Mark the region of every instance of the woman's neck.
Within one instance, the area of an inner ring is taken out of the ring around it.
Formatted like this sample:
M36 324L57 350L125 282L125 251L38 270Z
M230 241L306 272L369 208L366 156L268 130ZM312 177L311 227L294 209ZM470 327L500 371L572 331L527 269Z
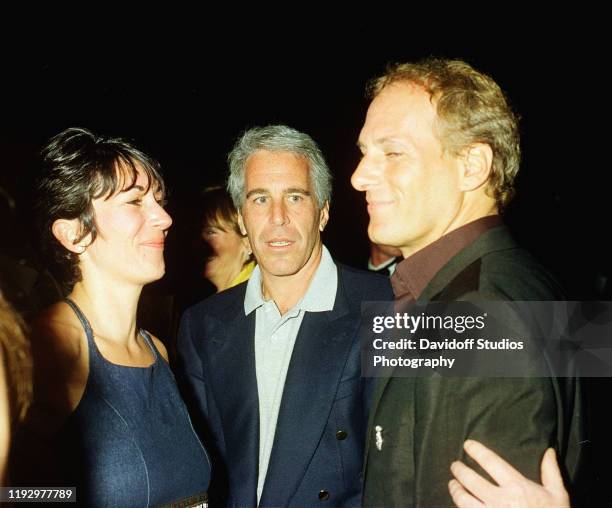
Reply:
M128 345L136 340L136 315L139 297L143 286L117 286L84 280L76 283L69 297L81 308L94 330L94 334L107 340Z

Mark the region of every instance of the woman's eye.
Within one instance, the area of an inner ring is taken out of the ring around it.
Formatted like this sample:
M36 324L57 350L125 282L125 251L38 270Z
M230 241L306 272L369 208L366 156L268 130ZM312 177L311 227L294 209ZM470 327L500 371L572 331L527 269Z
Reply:
M137 199L132 200L127 203L133 205L137 206L140 206L142 204L142 200L141 198L137 198Z
M387 157L391 157L391 158L400 156L402 154L398 152L388 152L385 154Z

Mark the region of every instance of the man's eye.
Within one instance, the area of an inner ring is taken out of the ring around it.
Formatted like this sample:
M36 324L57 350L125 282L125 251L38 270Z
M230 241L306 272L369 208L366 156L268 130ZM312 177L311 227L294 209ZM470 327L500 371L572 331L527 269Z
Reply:
M299 195L295 194L297 195L290 195L288 198L289 201L293 203L295 203L299 202L303 200L303 196Z
M265 196L258 196L260 197L256 197L253 201L258 204L263 204L267 201L267 197Z

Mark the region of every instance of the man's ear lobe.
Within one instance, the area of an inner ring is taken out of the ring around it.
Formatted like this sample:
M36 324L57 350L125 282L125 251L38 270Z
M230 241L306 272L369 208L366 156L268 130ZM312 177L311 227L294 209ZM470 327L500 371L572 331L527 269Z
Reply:
M320 211L320 215L319 228L320 232L323 232L329 219L329 200L328 202L327 200Z
M52 225L51 229L54 236L65 248L71 252L79 254L83 253L86 247L83 243L84 239L79 238L80 234L80 222L76 219L57 219Z
M487 183L492 169L492 163L493 155L491 147L486 143L474 143L465 150L461 159L462 163L461 191L471 191L476 189Z

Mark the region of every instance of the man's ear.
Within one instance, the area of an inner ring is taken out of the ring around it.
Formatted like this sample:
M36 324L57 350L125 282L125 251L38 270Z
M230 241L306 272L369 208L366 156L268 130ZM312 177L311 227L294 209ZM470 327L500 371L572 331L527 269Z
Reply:
M319 228L320 232L323 232L329 219L329 201L326 201L320 211Z
M243 245L248 259L253 253L249 238L245 234L241 239Z
M493 155L491 147L485 143L474 143L467 148L463 153L461 158L462 170L460 188L461 191L472 191L486 184L489 179L492 167L492 163Z
M81 225L78 219L57 219L52 225L51 229L54 236L65 248L71 252L79 254L84 253L86 246L84 238L79 238L81 231Z
M244 224L243 218L241 212L238 212L238 223L240 231L243 236L247 236L247 232L245 227Z

